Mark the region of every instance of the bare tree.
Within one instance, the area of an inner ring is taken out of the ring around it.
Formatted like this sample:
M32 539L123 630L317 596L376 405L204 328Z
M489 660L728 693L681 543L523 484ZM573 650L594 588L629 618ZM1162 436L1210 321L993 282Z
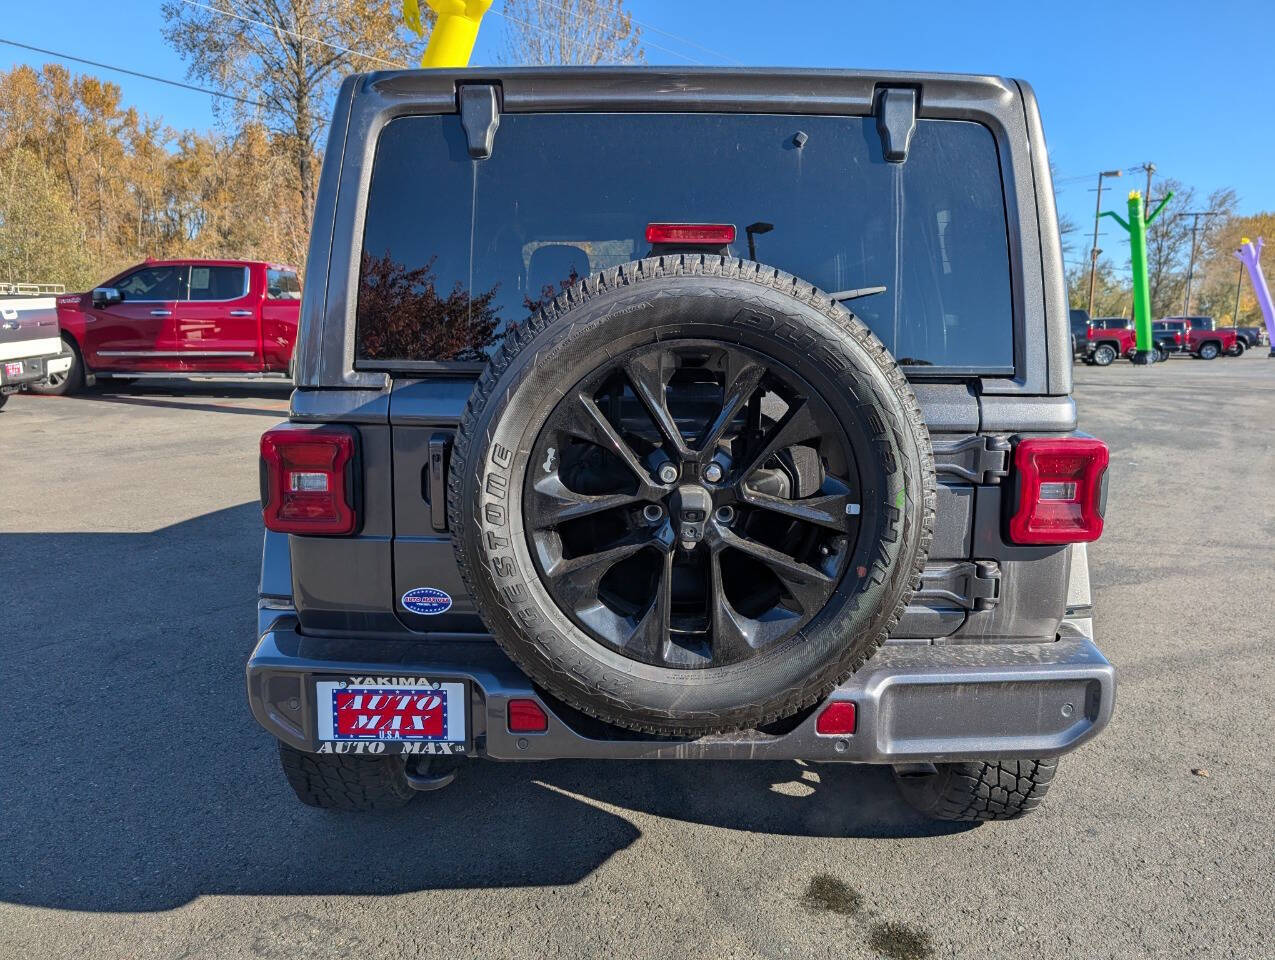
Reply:
M409 66L415 61L416 39L401 25L397 0L165 0L162 7L167 22L163 35L189 63L188 76L206 84L211 82L242 100L232 107L242 122L246 113L263 123L271 133L287 138L306 227L312 214L317 167L316 159L335 91L344 73ZM426 8L421 14L429 18L433 12Z
M644 62L645 57L641 43L641 30L625 7L625 0L506 0L498 12L505 22L505 47L498 58L501 63L533 65L556 64L594 65Z

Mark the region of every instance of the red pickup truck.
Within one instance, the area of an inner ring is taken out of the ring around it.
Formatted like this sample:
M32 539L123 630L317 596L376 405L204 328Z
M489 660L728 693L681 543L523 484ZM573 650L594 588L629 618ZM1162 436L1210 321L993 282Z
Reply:
M1131 357L1136 349L1136 340L1131 321L1124 318L1095 318L1089 322L1084 341L1077 346L1085 363L1091 365L1108 366L1120 356Z
M188 374L237 377L270 375L291 376L301 294L297 270L291 267L252 260L149 260L124 271L88 293L57 297L64 357L71 356L70 368L34 388L38 392L57 395L71 393L98 377L131 378Z
M1214 359L1223 353L1233 356L1241 356L1248 345L1241 339L1237 330L1233 328L1225 328L1215 329L1215 321L1210 317L1166 318L1166 321L1186 321L1188 328L1186 334L1186 350L1193 356L1208 360Z

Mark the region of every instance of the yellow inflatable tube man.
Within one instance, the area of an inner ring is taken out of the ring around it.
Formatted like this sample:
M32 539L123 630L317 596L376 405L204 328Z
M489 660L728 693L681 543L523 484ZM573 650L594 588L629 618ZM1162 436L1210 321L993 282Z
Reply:
M467 66L474 46L482 19L492 4L492 0L425 0L436 14L436 21L421 59L422 68L451 68ZM418 0L403 0L402 10L403 20L409 29L423 37L425 32L421 22Z

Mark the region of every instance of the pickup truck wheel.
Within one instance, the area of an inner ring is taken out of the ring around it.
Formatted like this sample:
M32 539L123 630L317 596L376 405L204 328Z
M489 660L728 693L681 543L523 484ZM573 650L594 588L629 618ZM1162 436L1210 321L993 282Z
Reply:
M1228 352L1229 355L1233 357L1238 357L1242 356L1246 348L1245 342L1237 340L1233 347Z
M1056 773L1058 760L1052 758L1033 760L974 761L938 764L935 772L916 775L907 769L895 771L896 783L907 802L920 812L937 819L956 821L985 821L1014 819L1025 815L1040 805Z
M280 742L278 746L281 765L286 778L300 800L309 806L346 811L371 811L400 808L409 803L418 793L410 784L406 773L405 760L402 756L375 757L351 755L305 753Z
M1116 349L1109 344L1101 344L1094 349L1092 356L1093 364L1101 367L1105 367L1111 365L1117 357Z
M1211 360L1217 358L1220 352L1219 346L1213 342L1209 342L1202 345L1199 349L1198 354L1199 358L1206 360Z
M28 390L37 394L55 396L68 395L80 391L84 385L84 365L79 351L74 342L63 336L62 341L62 350L57 359L71 357L70 369L64 373L50 375L45 379L29 385Z
M507 335L469 399L450 466L449 506L458 565L486 623L503 649L537 682L568 704L606 722L655 733L683 736L757 727L818 703L879 648L916 588L930 543L936 497L933 454L917 402L900 368L865 324L806 282L759 263L688 253L631 262L580 281Z
M9 396L8 394L0 393L0 409L7 403Z

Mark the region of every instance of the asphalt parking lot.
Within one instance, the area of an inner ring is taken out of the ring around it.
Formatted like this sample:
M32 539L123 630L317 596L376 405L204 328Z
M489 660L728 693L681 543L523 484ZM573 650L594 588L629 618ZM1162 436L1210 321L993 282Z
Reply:
M1106 733L1065 760L1044 809L1022 821L975 828L930 824L904 809L885 770L781 763L476 763L451 787L393 815L348 816L300 806L279 775L272 740L254 724L245 702L241 669L252 644L260 547L255 438L287 411L287 388L176 382L64 399L15 396L0 414L0 643L6 688L0 709L0 957L903 957L1269 957L1275 949L1275 765L1270 744L1275 730L1275 504L1275 361L1254 353L1241 358L1076 370L1082 427L1112 445L1107 535L1090 549L1100 645L1121 672L1115 719ZM828 895L816 903L805 897L813 879Z

